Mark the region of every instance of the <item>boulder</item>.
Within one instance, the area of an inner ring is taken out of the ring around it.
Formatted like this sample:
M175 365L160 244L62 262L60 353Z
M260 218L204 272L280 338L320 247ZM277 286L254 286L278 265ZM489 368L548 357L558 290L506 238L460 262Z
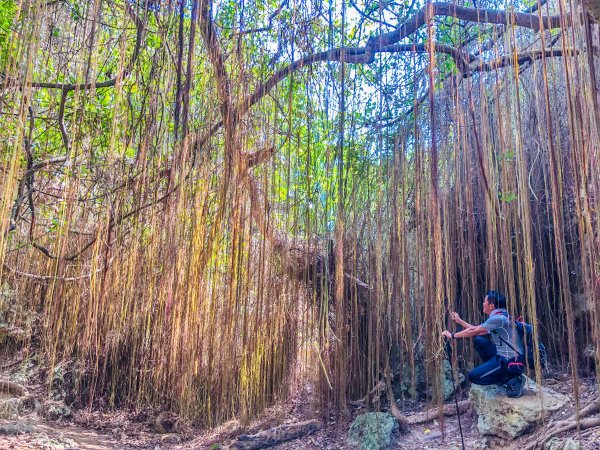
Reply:
M567 397L546 387L539 388L531 379L527 379L522 398L507 398L505 388L498 386L485 386L473 385L468 396L478 416L478 430L483 435L492 435L507 439L513 439L531 430L541 423L541 420L552 412L557 410L564 406L568 401Z
M41 406L38 412L43 418L50 420L57 420L63 418L67 418L71 416L72 412L68 406L61 402L52 400L48 400Z
M397 421L391 414L379 412L374 412L358 415L351 425L348 434L348 442L358 445L361 450L386 450L392 448L393 433L397 432L399 428Z
M31 433L35 430L31 425L24 423L19 422L15 423L5 424L0 424L0 435L19 435L24 434Z
M11 420L17 419L20 413L23 408L23 401L19 398L15 397L11 397L5 398L0 397L0 419L4 419Z
M24 406L23 400L27 397L28 393L27 389L21 385L7 380L0 380L0 419L14 420L18 417Z

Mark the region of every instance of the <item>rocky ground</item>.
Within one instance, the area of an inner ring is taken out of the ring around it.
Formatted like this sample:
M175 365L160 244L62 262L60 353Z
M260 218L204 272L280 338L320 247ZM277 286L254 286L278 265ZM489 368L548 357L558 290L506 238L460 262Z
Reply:
M289 398L266 411L260 418L250 424L244 425L237 421L230 421L211 431L197 430L172 415L154 414L149 411L126 412L122 411L102 412L84 409L74 411L66 405L60 394L48 394L47 389L35 384L35 364L21 363L0 370L0 380L5 380L0 396L0 449L184 449L265 448L252 446L252 435L260 434L263 444L272 443L299 423L317 429L309 434L269 447L278 450L307 449L317 450L370 448L348 440L349 429L357 427L358 421L353 425L353 421L368 411L367 404L355 402L346 416L325 418L318 411L308 390L294 393ZM440 420L436 410L427 421L422 420L426 404L408 403L403 405L403 412L412 422L408 434L390 430L396 422L388 415L377 416L378 424L391 423L387 449L462 449L460 425L466 449L514 449L527 450L535 448L553 450L600 449L600 412L596 408L582 420L583 425L579 433L576 427L559 433L552 439L546 439L550 430L556 430L568 423L575 410L572 379L564 374L555 374L542 381L544 386L565 398L546 418L537 420L532 416L527 419L534 422L531 430L514 438L505 434L514 432L512 426L521 427L519 412L536 398L534 386L530 386L527 395L517 403L484 400L486 395L495 395L505 399L504 393L487 391L469 395L469 388L457 392L457 398L466 409L460 416L453 415ZM599 397L594 379L581 379L579 384L580 396L579 404L582 409ZM493 430L495 423L481 423L478 413L513 421L503 430ZM502 405L499 410L483 411L481 404L485 404ZM505 437L481 435L481 430L490 431ZM544 397L547 408L552 403L549 397ZM291 424L281 433L281 424ZM448 409L453 410L453 402L449 402ZM245 440L238 439L240 435L247 435Z

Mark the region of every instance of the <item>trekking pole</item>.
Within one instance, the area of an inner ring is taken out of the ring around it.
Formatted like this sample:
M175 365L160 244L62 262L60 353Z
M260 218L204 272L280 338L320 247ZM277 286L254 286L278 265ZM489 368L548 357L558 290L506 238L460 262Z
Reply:
M452 361L452 349L450 340L446 338L446 342L445 346L446 348L446 352L450 365L451 378L453 389L454 391L456 387ZM459 427L460 437L461 435L462 450L466 450L462 428L460 413L457 396L455 391L453 394L454 398Z

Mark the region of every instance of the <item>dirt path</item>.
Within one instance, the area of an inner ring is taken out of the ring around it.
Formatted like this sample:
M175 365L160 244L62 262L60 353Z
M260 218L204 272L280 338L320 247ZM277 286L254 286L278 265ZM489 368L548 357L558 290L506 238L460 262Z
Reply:
M21 450L40 449L67 449L104 450L118 448L118 442L110 436L101 434L91 430L86 430L75 426L59 424L51 424L34 420L23 419L18 421L3 421L0 425L9 435L0 435L0 449L17 449Z
M100 431L86 428L68 423L55 422L51 423L32 419L23 418L17 421L0 421L0 450L7 450L93 450L106 450L121 449L125 450L144 449L154 449L158 450L180 448L182 444L182 437L175 434L156 434L141 432L122 432L117 429Z

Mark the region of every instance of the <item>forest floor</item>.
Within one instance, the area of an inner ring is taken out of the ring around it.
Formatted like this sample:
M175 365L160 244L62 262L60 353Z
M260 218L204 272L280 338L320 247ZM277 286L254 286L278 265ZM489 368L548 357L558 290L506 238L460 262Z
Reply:
M203 431L179 423L171 416L172 432L160 433L159 421L165 419L147 412L129 412L121 411L101 412L82 409L74 411L68 419L62 418L55 421L45 420L34 410L21 416L16 420L0 420L0 449L37 450L79 449L84 450L133 449L226 449L240 434L253 434L263 430L269 430L282 424L303 422L312 419L319 419L321 426L319 430L310 435L270 447L276 450L294 450L298 449L317 450L350 449L358 448L347 442L347 432L354 417L367 411L364 405L355 406L344 418L337 417L326 420L318 411L309 389L305 388L265 411L257 420L245 425L236 420L230 421L213 430ZM409 434L396 434L392 449L461 449L461 443L458 416L445 417L442 424L438 420L411 426ZM495 438L483 438L477 430L477 416L471 408L460 416L466 449L522 449L539 439L548 425L554 421L564 419L573 413L575 402L571 402L552 416L536 431L510 442ZM573 398L573 382L567 374L556 374L544 380L544 385ZM597 386L593 378L580 380L580 405L585 405L598 396ZM600 449L600 426L581 433L580 449ZM405 405L403 412L408 416L424 411L425 404L412 403ZM37 403L42 403L45 395L40 385L25 385L36 397ZM563 433L562 438L572 437L577 439L577 431ZM15 375L0 371L0 380ZM464 391L458 394L460 401L468 397Z

